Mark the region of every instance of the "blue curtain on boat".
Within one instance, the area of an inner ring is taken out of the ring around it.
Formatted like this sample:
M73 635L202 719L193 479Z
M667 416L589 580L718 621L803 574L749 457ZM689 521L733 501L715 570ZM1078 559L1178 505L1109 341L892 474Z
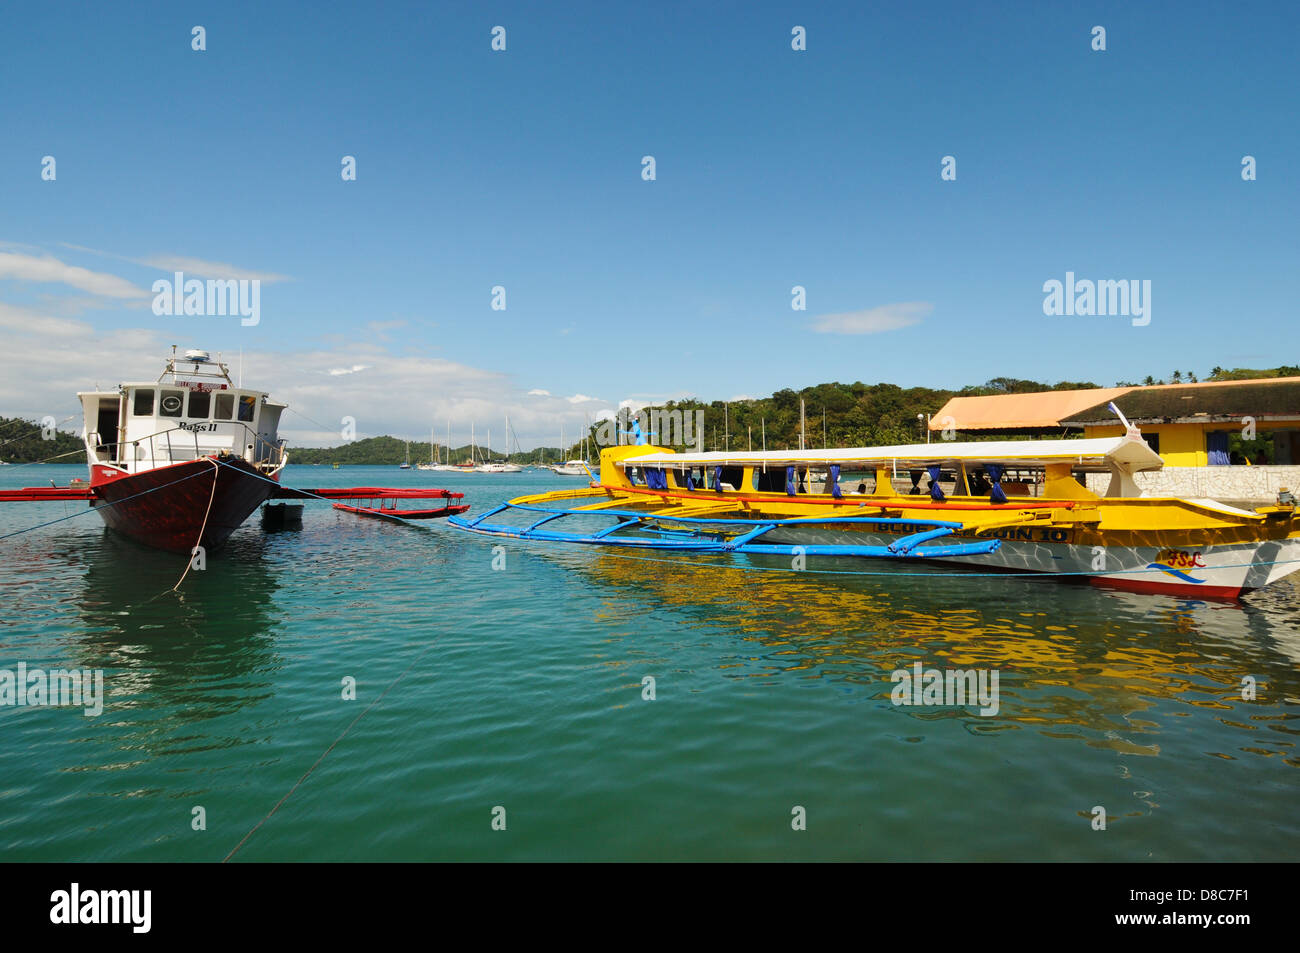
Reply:
M914 470L910 471L911 485L911 489L909 495L921 495L922 492L919 486L920 481L924 471Z
M661 466L657 468L651 468L648 472L654 474L652 489L661 490L668 490L666 472Z
M1230 458L1228 446L1228 432L1220 431L1206 434L1209 466L1225 466L1230 464Z
M829 475L831 490L831 495L836 499L841 499L843 494L839 485L840 465L831 465L829 469Z
M695 488L692 474L692 470L685 470L686 476L686 489L692 492Z
M998 464L986 464L985 468L991 482L989 497L992 503L1007 503L1008 501L1005 493L1000 484L1003 473L1003 467Z
M786 479L785 492L790 496L796 496L795 475L795 467L789 465L786 469Z
M714 487L715 491L721 493L722 491L722 466L715 466L714 471Z
M942 501L946 498L939 485L939 481L941 473L941 469L938 465L926 467L929 477L929 489L931 498L937 501Z

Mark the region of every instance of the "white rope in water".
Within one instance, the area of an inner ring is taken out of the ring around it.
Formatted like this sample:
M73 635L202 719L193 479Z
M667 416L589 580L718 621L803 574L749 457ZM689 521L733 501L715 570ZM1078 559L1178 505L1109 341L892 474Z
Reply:
M177 591L192 567L197 550L201 547L203 536L215 496L215 491L218 480L220 469L215 460L211 460L214 467L212 485L209 499L197 540L191 551L190 558L179 580L172 588L173 592Z

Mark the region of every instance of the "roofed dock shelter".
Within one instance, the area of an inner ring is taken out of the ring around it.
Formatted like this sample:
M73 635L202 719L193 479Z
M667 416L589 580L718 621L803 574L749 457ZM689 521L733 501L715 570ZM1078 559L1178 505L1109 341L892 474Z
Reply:
M1281 488L1300 489L1300 376L1263 379L1147 386L1130 386L952 398L929 422L934 433L1000 436L1121 436L1125 430L1108 405L1113 402L1131 423L1136 425L1165 462L1165 469L1136 475L1138 484L1150 496L1173 495L1247 501L1273 500ZM1107 474L1090 474L1088 487L1104 492Z

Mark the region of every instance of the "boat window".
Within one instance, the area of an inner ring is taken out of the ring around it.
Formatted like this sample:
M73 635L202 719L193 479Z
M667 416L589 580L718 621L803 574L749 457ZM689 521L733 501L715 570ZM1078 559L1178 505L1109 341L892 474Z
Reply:
M166 417L180 417L183 406L183 395L182 391L165 390L161 391L160 409L160 415Z
M743 467L731 467L723 466L721 473L721 482L728 484L733 488L743 489L743 476L744 472Z
M138 416L152 416L153 412L155 391L151 388L138 389L134 392L133 407L133 415Z
M189 396L188 418L207 419L211 408L211 394L207 392L192 391Z
M771 493L785 493L785 466L769 466L765 471L757 467L754 472L757 488L760 492Z
M229 393L219 393L216 397L214 418L218 420L231 420L233 416L234 395Z
M252 422L256 405L256 398L252 395L241 395L239 401L238 420L246 422Z

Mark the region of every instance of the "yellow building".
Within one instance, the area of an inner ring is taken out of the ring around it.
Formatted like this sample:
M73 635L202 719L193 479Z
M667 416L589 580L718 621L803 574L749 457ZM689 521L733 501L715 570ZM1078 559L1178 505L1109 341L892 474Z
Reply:
M1136 424L1169 468L1192 468L1255 464L1275 466L1300 466L1300 377L1127 387L953 398L930 420L930 430L938 432L1041 435L1083 435L1089 437L1122 435L1124 429L1109 406L1113 402L1131 423ZM1234 445L1271 435L1271 454L1267 447L1256 461L1233 450Z

